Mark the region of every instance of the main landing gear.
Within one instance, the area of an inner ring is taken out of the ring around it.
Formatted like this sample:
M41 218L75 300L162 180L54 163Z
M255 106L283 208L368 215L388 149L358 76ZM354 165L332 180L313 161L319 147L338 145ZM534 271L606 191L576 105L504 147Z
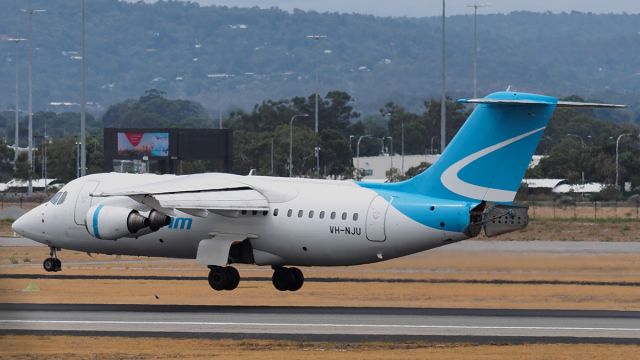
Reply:
M293 267L289 268L285 267L276 267L273 274L272 279L273 284L276 289L280 291L295 291L299 290L302 286L304 282L304 277L302 272L297 268Z
M62 263L61 262L57 257L57 252L55 247L50 247L50 257L45 259L43 263L43 268L48 272L57 272L61 270Z
M209 267L210 271L208 277L209 284L215 291L232 290L236 289L240 281L240 276L237 270L231 266L224 267L211 265ZM296 291L300 289L304 282L304 275L298 268L292 267L290 268L279 266L274 268L274 272L272 277L272 281L275 288L280 291Z
M208 280L209 284L213 289L217 291L226 290L234 290L238 285L240 281L240 276L237 270L233 267L229 266L225 267L215 266L209 266L210 272L208 276Z

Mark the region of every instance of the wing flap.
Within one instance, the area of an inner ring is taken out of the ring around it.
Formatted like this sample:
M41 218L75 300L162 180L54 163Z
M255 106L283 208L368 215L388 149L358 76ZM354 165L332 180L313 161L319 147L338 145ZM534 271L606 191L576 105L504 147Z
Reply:
M244 183L229 178L223 174L198 174L178 177L145 185L111 190L107 189L90 195L102 197L125 196L164 213L171 212L167 210L179 209L183 211L201 214L205 214L205 210L269 210L269 202L263 194Z
M159 203L163 208L170 208L216 210L266 210L270 208L267 199L257 191L246 187L246 189L222 191L210 191L190 192L170 193L156 194L152 195Z

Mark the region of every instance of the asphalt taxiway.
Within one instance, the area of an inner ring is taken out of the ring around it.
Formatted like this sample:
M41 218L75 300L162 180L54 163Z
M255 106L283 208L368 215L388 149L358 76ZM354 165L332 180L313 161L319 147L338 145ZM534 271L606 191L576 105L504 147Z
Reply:
M369 308L205 306L150 305L0 304L0 333L46 333L55 334L184 337L296 339L338 341L431 340L490 342L640 343L640 312L628 311L538 310L476 309Z

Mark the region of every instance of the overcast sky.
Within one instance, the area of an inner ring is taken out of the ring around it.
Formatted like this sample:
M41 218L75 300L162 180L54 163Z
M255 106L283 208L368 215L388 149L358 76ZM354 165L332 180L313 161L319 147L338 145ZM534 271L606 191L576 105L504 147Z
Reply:
M289 11L295 8L306 10L370 14L381 16L432 16L441 14L441 0L196 0L203 5L220 5L244 7L258 6L263 8L276 7ZM575 10L584 12L605 13L620 13L624 12L636 14L640 13L640 0L634 0L485 0L447 0L447 14L453 15L470 13L472 9L467 8L466 5L472 3L490 3L489 7L481 9L480 13L503 13L520 10L543 12L547 11L558 12Z

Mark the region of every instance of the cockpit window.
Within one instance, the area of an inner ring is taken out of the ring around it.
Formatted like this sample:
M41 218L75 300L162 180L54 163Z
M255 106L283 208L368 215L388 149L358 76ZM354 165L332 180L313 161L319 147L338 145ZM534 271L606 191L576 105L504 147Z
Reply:
M61 204L65 201L67 194L67 193L68 192L64 191L58 200L56 204L56 205L60 205Z
M63 203L65 201L67 194L67 192L66 191L62 191L57 193L51 198L50 202L55 205L59 205Z
M62 196L62 192L59 192L55 194L50 200L51 203L55 205L60 197Z

